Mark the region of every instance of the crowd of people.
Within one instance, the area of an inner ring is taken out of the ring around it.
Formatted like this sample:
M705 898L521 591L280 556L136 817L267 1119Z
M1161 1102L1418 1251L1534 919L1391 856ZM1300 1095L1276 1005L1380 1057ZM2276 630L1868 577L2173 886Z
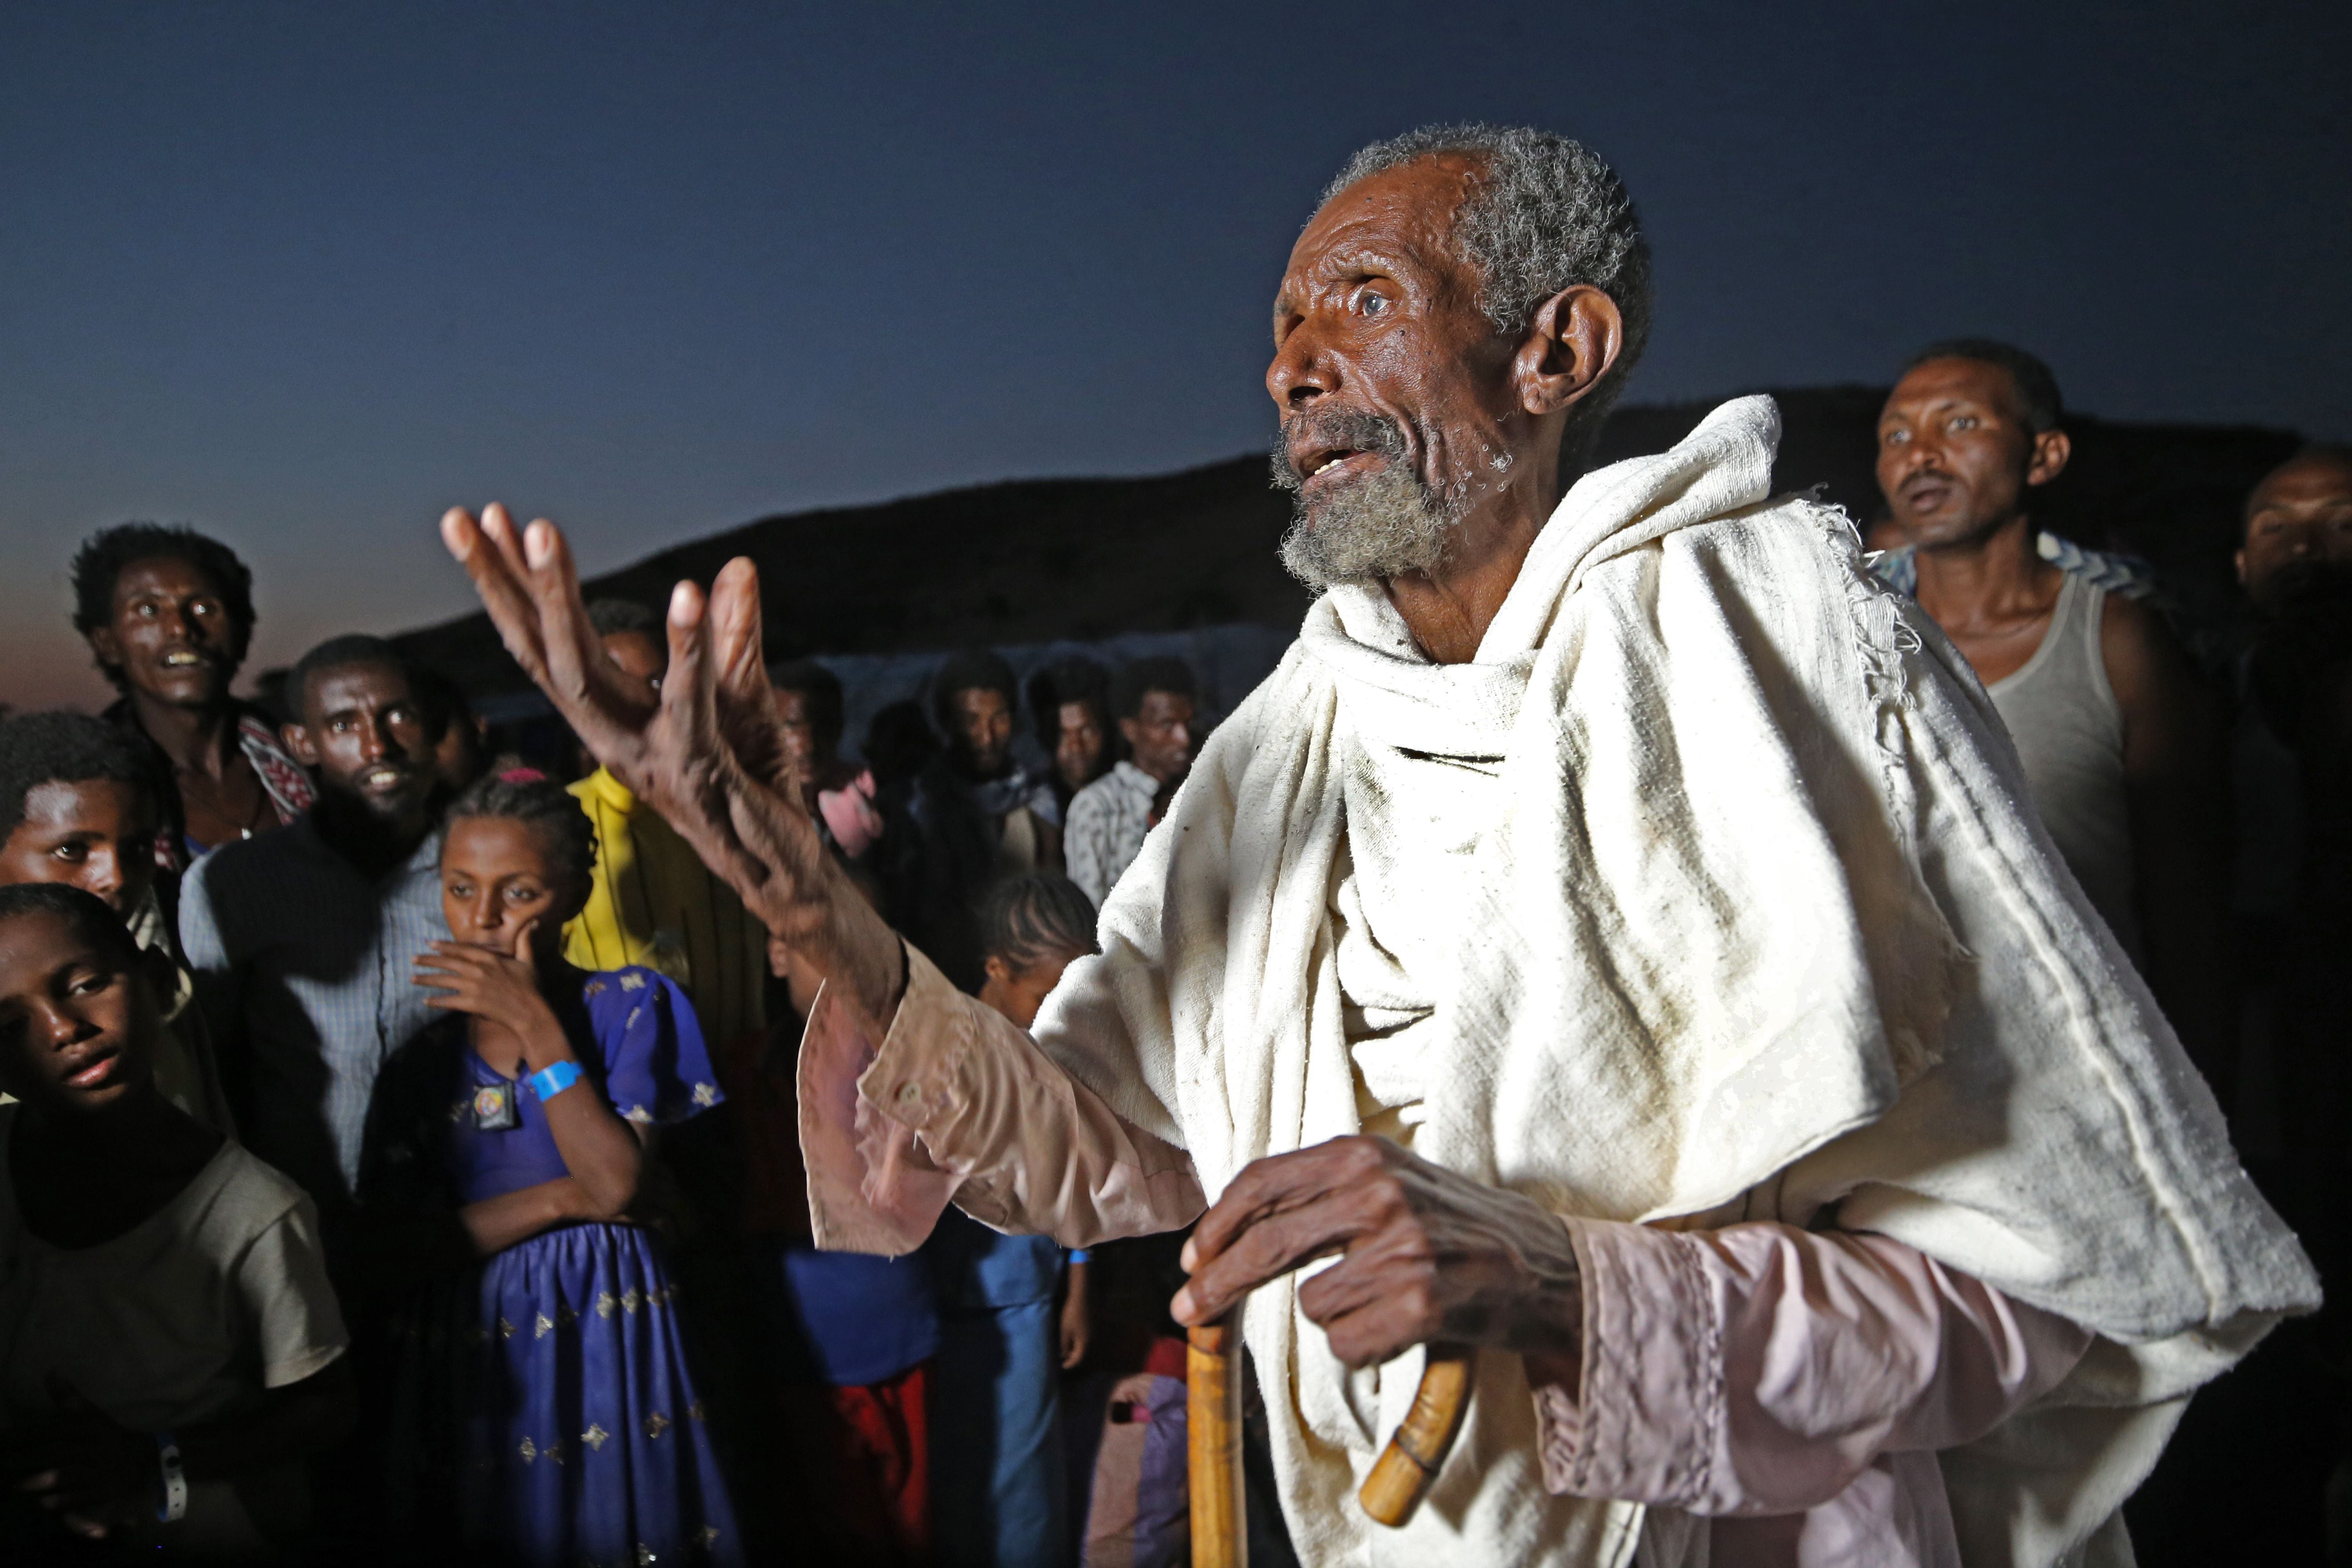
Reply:
M817 1248L801 1145L818 1118L796 1064L824 975L777 936L646 798L646 782L583 753L572 778L508 755L461 689L376 637L336 636L303 656L268 707L233 694L256 623L249 570L227 546L186 528L130 523L93 535L73 561L74 623L121 699L102 714L33 713L0 721L0 1554L527 1563L1182 1563L1186 1559L1180 1231L1076 1250L946 1211L920 1249L898 1258ZM2352 927L2352 451L2310 447L2248 495L2237 564L2254 630L2221 668L2191 658L2146 567L2038 530L2033 499L2067 464L2064 411L2051 371L2015 347L1967 338L1931 345L1906 365L1880 417L1875 570L1943 629L2005 725L2047 837L2224 1104L2251 1169L2333 1282L2346 1262L2347 1050L2336 979ZM1176 800L1213 718L1181 659L1054 662L1022 686L998 654L958 652L844 753L842 686L814 659L769 671L793 778L840 870L949 983L1024 1030L1097 936L1097 913ZM2325 1498L2347 1486L2343 1344L2324 1318L2294 1326L2197 1407L2141 1506L2176 1550L2204 1550L2217 1501L2318 1527ZM614 680L656 701L670 647L656 607L607 599L586 607ZM1261 1562L1288 1552L1269 1504L1251 1513Z
M16 1549L256 1557L298 1552L539 1563L771 1560L791 1537L814 1561L1030 1564L1081 1560L1105 1426L1114 1435L1101 1531L1181 1542L1182 1466L1144 1468L1118 1440L1149 1406L1126 1386L1171 1366L1172 1240L1077 1253L950 1215L912 1258L816 1250L803 1190L793 1060L815 984L624 776L585 756L568 782L506 752L458 687L373 636L331 637L275 683L282 712L232 695L255 624L249 570L226 545L189 529L131 523L92 536L73 562L78 625L121 700L101 715L44 711L0 721L9 974L0 1239L7 1367L0 1451L25 1493L4 1538ZM1025 697L1044 768L1014 759L1024 698L1003 658L978 649L943 662L925 696L878 714L859 763L844 760L842 686L815 660L775 667L778 720L834 853L985 1003L1025 1027L1071 958L1093 949L1096 902L1138 850L1189 763L1196 681L1181 659L1063 660L1035 674ZM650 698L668 651L651 607L609 599L589 608L606 657Z

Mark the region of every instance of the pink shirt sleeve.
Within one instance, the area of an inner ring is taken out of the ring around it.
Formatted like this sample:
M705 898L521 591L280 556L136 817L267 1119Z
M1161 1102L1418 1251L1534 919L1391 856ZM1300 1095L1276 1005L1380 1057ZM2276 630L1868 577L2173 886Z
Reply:
M2021 1302L1885 1237L1754 1223L1685 1234L1608 1222L1570 1220L1583 1278L1585 1326L1581 1370L1531 1366L1547 1487L1559 1493L1660 1504L1703 1515L1795 1514L1832 1501L1887 1455L1930 1452L1970 1441L2061 1381L2088 1348L2088 1331Z
M1124 1119L1045 1055L1024 1029L956 988L911 945L906 994L881 1040L824 992L812 1008L799 1063L801 1128L814 1235L821 1248L898 1255L920 1244L949 1201L1000 1230L1048 1234L1069 1247L1182 1227L1202 1212L1205 1198L1187 1153Z

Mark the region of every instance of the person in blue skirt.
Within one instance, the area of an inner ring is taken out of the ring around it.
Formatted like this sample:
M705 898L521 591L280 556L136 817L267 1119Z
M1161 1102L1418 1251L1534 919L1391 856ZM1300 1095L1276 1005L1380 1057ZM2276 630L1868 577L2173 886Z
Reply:
M528 1564L741 1563L742 1548L684 1350L673 1283L650 1222L656 1187L650 1149L657 1131L718 1103L720 1096L690 1004L672 981L644 967L587 974L562 961L562 926L585 900L594 851L587 820L569 795L539 773L518 769L478 781L450 807L441 865L444 908L454 938L418 961L417 981L450 1016L398 1050L380 1078L362 1184L383 1264L438 1261L391 1317L398 1344L386 1468L393 1520L418 1545L466 1560Z

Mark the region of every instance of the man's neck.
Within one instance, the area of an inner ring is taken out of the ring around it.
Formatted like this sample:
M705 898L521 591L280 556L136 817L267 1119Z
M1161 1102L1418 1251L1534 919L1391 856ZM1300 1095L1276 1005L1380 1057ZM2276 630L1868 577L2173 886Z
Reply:
M1930 616L1947 627L2011 619L2043 612L2055 570L2041 559L2033 547L2034 531L2026 513L2018 512L1988 530L1947 545L1921 545L1916 552L1918 602Z
M390 821L361 805L330 790L322 791L310 816L321 841L373 882L408 860L427 836L431 823L422 809L406 818Z
M1530 474L1527 482L1511 484L1491 495L1485 504L1457 525L1454 548L1437 570L1383 579L1382 587L1423 652L1439 665L1473 661L1487 630L1520 574L1532 545L1565 490L1555 476Z
M235 703L226 697L204 707L189 707L163 702L134 689L128 694L131 711L142 731L164 752L177 772L204 773L217 778L224 774L235 727Z

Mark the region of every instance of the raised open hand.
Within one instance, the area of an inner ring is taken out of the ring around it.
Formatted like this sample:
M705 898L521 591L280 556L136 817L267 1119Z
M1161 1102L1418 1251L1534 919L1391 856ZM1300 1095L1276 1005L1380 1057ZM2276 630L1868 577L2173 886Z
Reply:
M657 700L649 704L606 658L583 604L575 565L559 529L544 519L518 531L506 508L493 503L479 518L455 508L442 519L443 541L467 572L509 651L593 752L646 797L780 939L805 953L820 973L849 987L851 998L877 1023L887 1022L904 981L898 942L825 850L789 763L764 668L756 568L740 557L719 573L708 600L690 582L677 584L667 611L669 667Z

